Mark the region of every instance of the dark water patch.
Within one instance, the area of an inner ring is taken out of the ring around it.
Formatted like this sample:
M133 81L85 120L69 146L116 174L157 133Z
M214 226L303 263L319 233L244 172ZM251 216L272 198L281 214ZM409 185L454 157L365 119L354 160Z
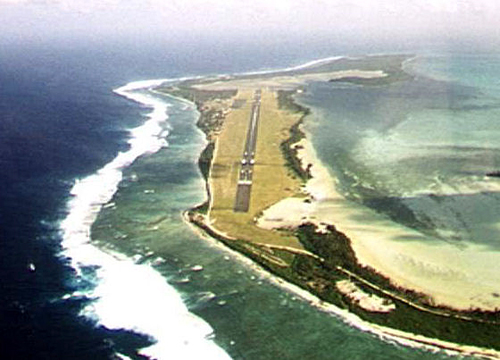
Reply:
M397 198L373 198L366 201L366 205L389 216L393 220L428 235L425 241L446 241L459 247L463 246L463 241L484 245L486 249L496 252L500 250L500 242L498 238L498 222L500 211L500 194L495 192L486 192L475 194L443 195L430 194L413 197ZM408 238L401 241L416 240L422 242L422 238Z
M2 358L37 358L108 359L117 349L136 359L134 349L145 345L149 340L129 333L105 330L77 316L86 299L55 301L68 292L91 287L90 281L79 280L64 260L58 259L60 236L40 223L65 218L65 207L73 180L92 173L111 160L118 152L128 148L125 130L142 122L144 109L111 93L111 89L134 79L228 71L281 65L304 56L303 44L294 50L261 48L257 57L254 49L238 48L237 55L223 46L210 48L209 60L198 47L191 44L174 49L163 45L144 52L143 43L127 46L92 46L86 49L78 43L58 50L51 46L6 53L1 66L0 110L3 122L0 126L0 155L3 172L0 181L0 252L7 261L0 262L2 278L0 296L2 300ZM153 187L146 182L134 190L135 182L130 180L127 193L124 185L116 196L122 210L105 209L100 221L110 232L100 241L111 243L127 254L146 254L152 249L167 259L168 265L154 267L167 274L176 271L176 261L169 262L169 255L183 263L202 264L206 269L192 278L198 292L213 288L217 296L236 289L244 289L222 306L215 303L198 311L215 326L217 341L228 347L235 358L309 358L313 349L315 358L360 358L368 353L381 358L445 358L441 356L386 344L373 337L350 328L269 285L260 285L250 278L248 269L225 260L220 251L207 245L182 224L180 211L203 198L202 192L193 191L199 184L179 183L175 167L148 166L139 170L137 178L153 182L157 192L145 194ZM84 276L93 277L97 268L83 268ZM196 173L195 155L191 170L181 171L183 176ZM185 122L180 121L172 131L172 141ZM182 152L176 152L165 164L183 156ZM317 46L323 51L331 55L332 47ZM187 145L193 137L177 138ZM153 171L161 175L157 182L150 175ZM169 231L150 230L154 225ZM162 184L166 184L164 192L156 189ZM36 268L35 273L28 268L32 262ZM288 51L286 56L276 56L281 51ZM184 166L191 162L185 160L179 163ZM102 220L112 214L112 221ZM161 223L151 223L163 216ZM313 59L317 53L307 52ZM138 204L136 209L126 203ZM125 177L132 178L130 171Z
M407 203L407 199L402 200L401 198L391 197L368 198L364 197L363 204L368 207L373 209L378 212L388 215L390 219L405 226L433 235L434 226L432 220L424 214L417 216Z
M351 145L359 138L359 132L370 129L382 132L386 132L405 120L411 111L424 108L435 109L446 109L463 106L465 102L474 100L477 96L477 90L471 87L423 78L412 80L381 87L339 87L326 83L314 83L309 87L308 91L297 97L298 102L307 106L311 106L320 112L314 116L324 116L324 112L330 112L328 118L336 120L321 124L329 130L324 132L338 135L335 136L350 140L347 144L340 142L339 144L344 146Z
M284 359L313 358L317 359L350 358L363 355L372 350L381 358L444 358L442 354L437 355L403 348L381 342L376 338L345 325L338 319L311 307L309 303L273 284L264 276L236 259L233 254L200 238L183 223L180 215L181 211L193 206L203 197L204 188L199 171L185 172L164 171L169 161L175 164L185 164L185 158L190 158L196 171L196 160L204 144L194 128L179 127L172 116L172 132L179 131L178 136L169 138L170 146L153 155L142 157L125 171L125 176L128 180L126 187L120 187L113 200L114 206L103 210L93 228L93 237L100 240L100 244L110 244L116 249L127 254L144 254L150 251L154 253L151 257L159 256L165 259L165 263L155 266L180 293L191 311L206 320L214 330L213 339L235 359ZM183 181L169 181L172 176L184 175ZM195 140L196 146L184 141L188 136ZM113 232L120 232L123 238L113 238ZM193 271L193 265L200 265L203 270ZM152 232L151 224L159 227ZM154 189L153 193L144 193L148 189Z
M2 309L0 327L2 335L0 342L0 354L3 359L53 359L57 358L86 359L112 359L117 351L127 355L134 359L144 358L136 354L136 348L151 345L151 340L146 337L125 331L113 331L100 327L96 327L93 322L78 316L82 308L92 300L84 298L79 298L62 301L56 301L37 306L29 305L27 306L15 301Z

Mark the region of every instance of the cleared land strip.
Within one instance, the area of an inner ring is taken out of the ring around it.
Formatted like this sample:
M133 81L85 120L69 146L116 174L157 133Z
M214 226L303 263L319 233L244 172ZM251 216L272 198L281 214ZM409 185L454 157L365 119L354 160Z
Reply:
M260 78L252 77L241 79L222 78L212 81L188 82L169 90L171 94L179 94L197 103L201 114L199 125L207 135L209 144L202 154L200 164L208 163L209 171L202 172L208 180L210 203L201 204L186 213L188 219L209 235L216 238L231 248L244 254L272 272L329 302L357 315L364 321L361 326L365 327L367 322L376 324L371 327L375 332L455 351L500 359L499 353L495 350L500 348L498 337L498 309L490 312L477 309L462 311L434 306L425 294L397 287L373 268L362 266L357 260L349 238L333 227L326 233L315 224L305 224L297 228L278 232L256 228L255 220L263 210L285 197L298 196L300 182L294 179L284 166L283 153L291 169L297 169L301 160L287 147L300 141L299 119L309 112L293 102L292 91L279 91L279 103L274 92L264 91L262 103L262 131L257 141L258 154L256 158L255 177L252 186L252 202L247 213L234 213L235 187L238 180L244 141L251 109L252 92L261 87L286 90L294 90L306 80L301 74L286 74L292 79L278 79L274 76ZM334 74L321 73L314 69L318 82L341 78L352 83L366 85L382 85L409 79L402 69L402 63L407 57L370 57L363 59L345 59L349 66L364 69L366 64L369 71L353 71ZM396 305L389 314L371 313L339 289L335 284L348 279L366 294L388 296ZM309 174L296 171L296 175L306 180ZM312 256L304 248L317 254ZM279 109L278 103L287 110ZM385 71L371 71L380 68ZM339 61L332 65L337 68ZM315 200L308 197L307 202Z
M209 182L211 189L212 200L209 211L210 224L219 231L228 234L238 234L238 238L256 243L285 246L298 249L303 248L296 237L284 232L270 231L259 228L255 225L255 219L263 210L282 199L300 194L300 181L292 177L287 168L279 145L289 137L289 130L300 118L300 114L295 114L278 108L277 94L267 90L262 90L260 97L259 136L255 138L255 163L252 170L252 181L251 200L247 212L235 212L236 190L240 176L241 154L245 153L245 142L250 124L249 120L251 115L255 89L240 91L235 100L245 104L238 108L233 108L226 118L220 134L217 140Z
M258 125L260 114L260 102L261 90L256 90L254 97L254 101L252 107L246 141L243 154L242 153L241 167L237 189L234 211L237 212L248 212L251 196L251 191L253 176L253 167L255 159L256 144L258 133Z

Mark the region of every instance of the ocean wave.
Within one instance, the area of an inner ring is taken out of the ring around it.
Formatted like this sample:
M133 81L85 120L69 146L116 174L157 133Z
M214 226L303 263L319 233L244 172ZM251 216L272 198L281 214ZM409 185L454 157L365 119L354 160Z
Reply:
M109 163L95 173L82 179L76 180L71 192L72 198L67 202L68 214L60 225L63 249L61 256L69 259L79 278L92 283L95 287L85 292L85 296L94 300L82 310L81 315L94 320L97 324L110 329L124 329L143 334L154 339L155 344L141 350L141 354L157 359L168 358L192 359L196 358L225 359L230 357L209 338L213 332L212 328L203 320L188 311L180 296L153 267L152 263L138 264L131 259L119 254L104 252L91 244L91 227L102 207L112 199L122 178L123 169L131 164L142 155L156 152L166 145L164 124L168 117L167 112L169 105L146 91L170 79L133 82L114 90L117 94L137 102L152 109L144 123L130 131L129 150L120 153ZM96 268L90 280L83 270L90 267ZM82 296L81 290L69 295L75 297Z
M237 76L260 75L301 70L346 58L346 56L332 56L309 61L298 65L296 65L283 68L268 69L235 73L223 73L214 75L198 76L191 76L175 78L158 79L138 81L130 83L114 91L120 94L123 92L127 93L131 91L148 88L151 90L163 84L172 84L188 80L192 80L208 78L224 78L230 76ZM185 99L179 98L180 101ZM127 97L127 95L122 95Z
M94 285L90 290L79 290L67 295L63 299L85 296L94 300L82 310L81 315L94 320L96 324L111 329L126 329L149 336L156 341L152 346L142 349L140 353L155 359L170 358L192 359L196 358L213 359L230 359L229 355L213 342L213 330L205 321L190 312L179 294L154 267L155 263L146 262L139 264L132 259L117 253L105 252L91 244L91 227L102 207L111 201L123 176L123 170L142 155L154 153L167 146L168 129L163 125L168 118L167 112L169 105L153 94L154 88L167 83L174 83L190 79L202 78L202 76L138 81L129 83L114 90L116 94L141 104L151 109L146 121L142 125L130 130L129 149L120 153L110 162L93 174L84 178L76 180L71 190L71 197L67 204L68 214L60 224L63 250L60 255L69 259L79 278ZM332 57L313 61L297 66L282 69L261 71L255 74L298 70L342 58ZM90 267L95 268L91 278L82 270Z
M371 323L362 319L356 314L330 303L324 301L306 290L275 275L264 269L252 260L241 253L226 247L226 246L217 240L205 234L199 234L213 246L220 249L229 254L224 257L227 260L237 261L252 270L257 276L252 275L251 279L259 283L264 280L280 288L290 295L290 299L294 302L298 298L302 301L331 316L333 316L342 321L346 324L359 330L373 335L385 342L396 345L399 344L410 348L419 349L438 354L439 353L451 356L474 356L491 359L499 359L500 357L496 350L491 350L477 347L458 344L390 328ZM239 291L234 291L224 295L220 294L217 296L219 305L225 305L224 297L237 295ZM190 226L195 226L185 219Z
M277 72L288 72L300 70L330 62L339 60L346 57L344 56L331 56L333 57L328 57L314 60L298 65L284 68L276 69L261 70L257 71L246 72L234 74L235 75L260 75L269 74Z

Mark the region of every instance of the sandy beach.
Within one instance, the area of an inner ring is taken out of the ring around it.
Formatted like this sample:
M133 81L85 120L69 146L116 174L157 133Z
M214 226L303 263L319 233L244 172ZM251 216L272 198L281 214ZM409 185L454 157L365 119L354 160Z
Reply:
M486 359L500 359L500 352L494 350L482 348L474 346L463 345L431 338L386 327L377 325L363 320L349 311L323 301L314 295L305 290L278 277L263 269L253 261L239 252L229 248L217 240L211 237L201 230L191 222L186 213L184 213L183 218L185 222L194 231L209 242L213 247L218 247L231 254L231 258L244 264L255 271L259 273L261 277L291 293L295 294L302 299L327 314L339 317L346 323L362 331L369 332L386 341L391 341L409 347L425 349L429 351L437 352L441 351L449 355L460 355L477 356Z
M286 137L289 131L300 135L286 145L291 147L294 158L293 168L304 182L297 183L295 191L290 191L292 185L287 186L283 194L252 211L245 221L240 221L232 210L233 198L229 196L229 202L219 209L229 212L221 218L214 217L214 175L220 186L222 177L221 169L231 169L240 162L238 149L225 149L221 154L236 154L234 158L220 164L220 142L227 147L239 146L242 140L234 141L236 137L245 133L240 128L249 115L248 109L237 106L228 112L223 131L218 134L208 182L211 189L208 216L195 211L185 215L187 220L200 227L203 234L217 238L227 246L248 256L265 267L270 266L274 274L284 275L281 271L289 265L289 256L278 251L303 252L302 256L316 256L308 249L291 247L289 238L267 239L270 235L283 236L292 232L264 231L282 228L295 229L303 223L315 223L319 232L331 225L346 235L359 264L370 268L389 279L394 286L424 294L431 308L411 304L410 319L416 311L446 317L456 317L434 306L444 306L458 310L494 310L500 307L500 296L495 288L500 279L500 257L476 245L460 243L460 247L398 224L385 215L344 197L337 187L339 183L334 172L323 163L316 153L312 136L307 130L307 118L297 116L288 123L280 123L279 108L265 112L263 126L274 124L279 127L263 134L281 134ZM343 309L342 301L327 303L316 297L324 298L318 283L306 283L294 272L295 278L284 277L301 288L268 273L269 278L281 286L298 294L313 305L323 310L340 316L347 322L358 328L406 345L499 359L500 355L495 351L477 347L460 345L469 342L459 337L443 337L452 341L434 340L434 330L407 327L404 319L373 324L362 315ZM281 76L247 79L231 79L192 85L198 91L224 91L237 89L245 99L258 90L273 101L266 103L268 107L276 101L271 95L274 91L305 89L309 82L355 77L368 79L389 76L384 71L365 71L353 70L295 76ZM365 311L381 314L395 312L397 317L405 313L405 303L409 304L405 296L399 297L378 287L378 295L363 290L363 281L350 272L349 279L335 280L336 291ZM265 179L264 175L272 172L257 173L260 165L270 163L283 165L279 157L270 162L257 158L256 179ZM442 331L448 331L447 325L461 330L460 320L446 320ZM249 244L234 242L232 223L237 224L238 236ZM236 184L231 183L218 192L219 200L225 199L226 190L235 188ZM252 184L257 192L259 184L276 184L282 181L268 180ZM279 144L284 138L270 140L262 137L263 144ZM213 231L225 222L230 221L228 231ZM297 113L308 114L307 109L295 104L299 109L291 107ZM246 226L250 231L246 239L241 230ZM474 333L472 326L467 325L463 331ZM272 154L282 154L277 148L273 148ZM203 107L207 112L210 107L205 102ZM440 319L430 318L429 324ZM306 181L308 171L312 178ZM369 287L378 284L366 282ZM465 312L463 319L470 320ZM259 267L245 258L254 267ZM351 276L357 279L352 283ZM430 336L416 335L420 333Z
M258 226L265 229L272 229L284 227L295 227L305 222L332 224L351 239L353 249L360 263L371 267L392 280L395 285L429 295L434 305L442 305L461 310L475 309L494 310L500 307L500 254L491 251L482 245L466 241L456 244L424 234L395 222L386 216L355 202L346 199L337 189L337 180L334 175L318 158L312 144L311 133L295 145L304 168L311 164L311 178L304 187L304 192L309 196L311 201L307 201L303 198L286 198L266 209L258 221ZM248 90L262 88L273 90L283 89L290 90L306 84L311 81L325 81L347 77L376 78L388 76L382 71L347 70L316 74L314 73L291 76L285 75L252 79L235 79L195 85L197 89L210 90L244 89Z
M436 305L444 305L462 310L474 308L493 310L500 307L500 298L497 293L500 280L500 254L490 252L478 245L469 243L465 246L458 247L438 239L433 239L414 230L403 226L376 212L361 205L345 199L336 188L337 181L330 171L318 158L310 140L304 138L298 145L303 167L312 164L311 170L312 179L307 182L304 190L311 198L310 203L298 198L288 198L267 209L258 222L259 226L268 229L284 227L294 227L305 222L332 224L351 239L353 248L360 263L371 267L392 280L396 285L430 295Z
M367 79L386 77L388 75L383 71L379 70L375 71L359 70L342 70L344 71L339 71L323 73L314 73L301 75L283 76L268 77L255 79L241 79L235 80L217 81L206 84L199 84L192 87L202 90L225 90L230 89L251 90L259 88L266 88L274 90L281 89L291 90L303 85L308 82L313 81L323 81L336 80L348 77L353 77Z

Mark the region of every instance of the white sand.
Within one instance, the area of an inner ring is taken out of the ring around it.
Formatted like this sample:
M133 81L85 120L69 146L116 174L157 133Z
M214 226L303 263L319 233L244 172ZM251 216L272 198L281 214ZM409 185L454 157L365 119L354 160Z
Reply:
M438 239L433 239L414 230L405 227L370 209L345 199L336 189L336 180L319 160L310 142L303 139L300 143L303 147L299 152L304 166L310 163L315 165L311 168L312 179L307 183L305 191L312 196L313 201L309 204L298 198L288 198L268 208L258 222L259 226L270 229L286 226L296 226L306 221L322 222L335 225L338 230L343 232L351 239L353 248L360 262L370 266L391 279L395 284L430 295L436 304L442 304L459 309L478 308L490 310L500 307L500 298L495 295L500 292L500 252L495 252L476 244L468 243L460 248Z
M347 77L372 78L386 77L388 75L380 70L375 71L355 70L346 70L344 71L340 71L325 73L297 75L295 76L280 76L256 79L246 79L223 81L218 81L206 84L194 85L195 88L206 90L220 90L235 89L246 90L260 88L267 88L275 90L282 89L294 89L311 81L326 81L334 79L339 79Z
M317 158L314 150L310 142L304 140L300 142L305 148L300 153L305 166L310 163L315 165L311 170L314 177L307 184L306 191L316 199L308 205L303 199L293 198L285 199L270 208L259 221L260 226L268 228L281 227L285 225L295 226L305 221L314 221L322 228L321 221L325 220L329 223L333 223L340 229L354 230L349 235L353 241L354 248L359 258L366 264L380 262L384 263L383 251L372 251L369 246L380 240L383 246L391 245L391 241L397 241L398 230L382 228L384 224L398 228L399 226L365 208L360 207L345 200L335 189L336 180ZM271 282L297 295L314 306L325 312L338 316L347 323L363 331L368 331L387 341L394 341L403 345L435 351L443 351L451 355L463 354L468 355L477 355L483 358L500 359L500 352L488 349L451 343L369 323L361 319L356 315L325 302L303 289L265 271L251 260L238 252L230 249L218 241L208 236L189 221L184 213L183 218L190 227L202 237L208 240L211 245L224 250ZM390 275L392 270L397 277L398 271L389 265L377 269ZM365 219L361 222L357 216L363 217L368 215L374 218L375 222L369 225ZM371 72L379 74L362 75L359 77L381 77L387 75L380 72ZM423 240L422 236L415 232L409 231L418 240ZM375 235L373 240L363 239L363 235ZM409 230L401 227L400 232L403 237ZM360 76L352 74L338 74L338 78L348 76ZM491 262L498 261L497 256L492 255ZM253 83L252 89L263 85ZM410 284L409 280L400 282L400 284ZM278 86L284 86L283 82L277 81ZM362 238L352 238L353 234ZM343 215L342 210L349 210ZM380 246L378 250L384 250ZM405 255L401 254L403 260Z
M368 311L373 312L377 312L388 313L396 308L395 304L391 301L387 299L382 298L372 294L368 294L359 288L353 283L348 280L344 280L336 282L336 288L343 294L347 296L356 303L362 308Z
M432 351L443 351L450 355L456 355L460 354L469 355L477 355L482 358L495 359L500 359L500 354L498 351L471 346L462 345L397 330L369 323L361 319L356 315L347 310L341 309L331 304L325 302L303 289L284 280L264 270L250 259L244 255L227 247L218 241L208 236L188 221L185 213L183 218L190 227L213 246L221 249L230 254L232 258L239 261L261 275L254 280L260 282L259 278L263 278L286 290L295 294L312 305L326 313L340 317L344 322L361 330L372 333L384 340L396 342L405 346L417 348L421 348Z

